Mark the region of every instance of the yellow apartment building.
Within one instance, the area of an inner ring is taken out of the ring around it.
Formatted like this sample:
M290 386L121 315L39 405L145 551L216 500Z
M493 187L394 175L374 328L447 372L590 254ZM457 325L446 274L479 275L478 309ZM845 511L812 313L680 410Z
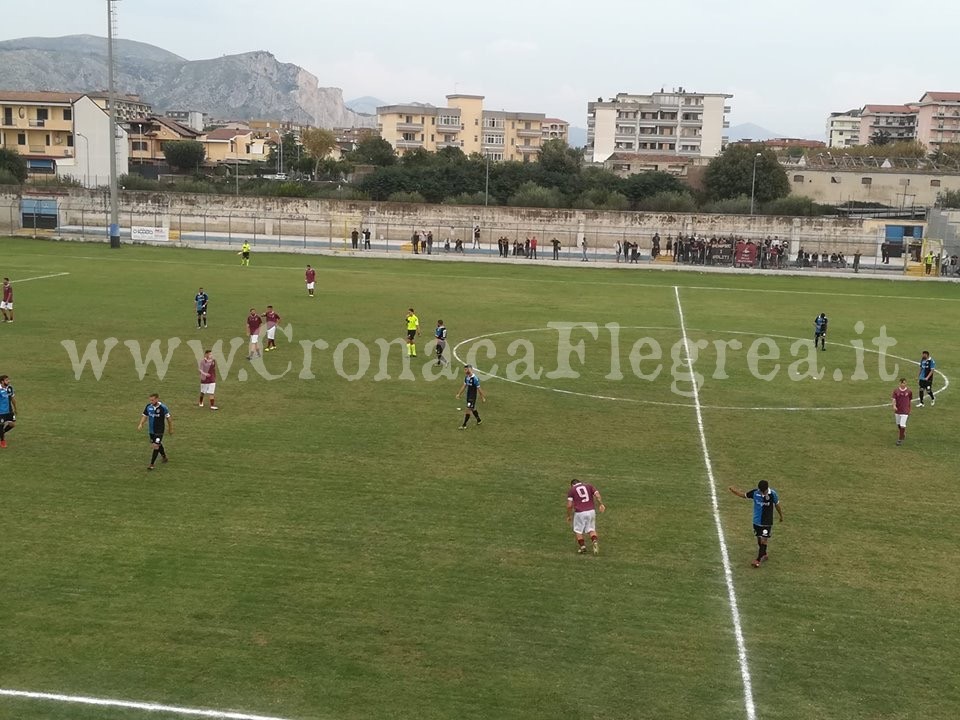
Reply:
M154 165L164 163L163 144L170 141L197 140L201 139L201 134L194 130L165 117L150 116L143 118L138 118L127 123L130 151L129 155L131 164Z
M125 122L139 118L149 116L153 113L152 105L142 100L138 94L124 94L116 93L115 98L117 110L116 115L118 122ZM109 113L109 95L106 90L87 94L95 103L99 107Z
M457 147L467 154L479 153L495 161L506 160L526 162L537 157L544 134L545 114L485 110L483 106L484 97L479 95L454 94L447 96L447 107L417 104L382 106L377 109L378 127L381 137L389 143L400 156L417 148L432 152L449 147Z
M553 140L561 140L566 143L569 143L569 123L559 118L546 118L542 124L542 141Z
M209 132L200 139L206 149L206 161L215 163L230 162L240 162L247 163L254 159L259 160L263 158L263 150L255 156L253 152L255 144L254 139L254 131L249 129L245 130L223 128ZM259 142L259 147L263 148L263 142Z
M0 147L16 150L26 160L31 173L55 173L57 160L74 157L73 105L83 94L73 93L0 91Z

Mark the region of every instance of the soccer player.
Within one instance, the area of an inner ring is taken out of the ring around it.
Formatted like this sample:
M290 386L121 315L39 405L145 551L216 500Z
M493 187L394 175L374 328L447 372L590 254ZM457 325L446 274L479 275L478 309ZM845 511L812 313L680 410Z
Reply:
M776 509L780 522L784 519L777 492L769 486L768 480L760 480L757 487L746 492L730 485L729 490L734 494L742 498L751 499L754 505L753 512L753 526L758 545L758 556L752 563L753 568L759 568L762 562L768 560L767 545L772 532L773 520L773 510Z
M251 308L249 314L246 319L246 325L249 337L249 353L246 359L251 360L255 357L260 357L261 353L259 339L259 333L262 323L262 319L254 308Z
M148 433L153 450L148 470L153 470L158 456L162 457L162 462L167 463L168 459L163 444L163 436L166 430L173 435L173 425L171 416L168 407L160 401L158 394L150 394L148 403L144 409L137 427L138 432L147 422L148 426Z
M891 397L893 405L894 416L898 431L898 438L895 445L902 445L905 438L905 434L908 417L911 411L913 395L912 391L907 386L907 382L906 378L901 378L899 386L893 390Z
M250 243L245 241L242 245L240 253L241 257L241 266L249 266L250 262Z
M14 390L7 375L0 375L0 448L7 448L6 435L15 427L17 407Z
M417 357L415 338L420 334L419 324L419 320L411 306L408 310L406 318L408 357Z
M272 305L268 305L264 316L267 326L266 334L267 344L265 351L275 350L277 347L275 342L275 338L277 326L281 320L279 314L275 312Z
M199 364L200 382L200 393L198 405L201 409L204 405L204 395L209 396L210 406L210 410L219 410L215 400L216 384L216 360L214 359L210 350L206 350Z
M820 342L821 350L825 350L825 341L828 325L828 319L825 313L820 313L820 315L815 318L814 325L815 334L814 341L814 345L816 349L818 339Z
M578 553L583 555L586 551L584 535L589 534L592 544L593 555L599 554L599 548L596 530L596 510L604 512L605 508L598 490L590 484L573 479L567 495L566 510L566 519L572 526L578 545Z
M485 400L485 395L483 391L480 387L480 379L474 372L473 367L469 364L465 366L465 374L463 384L457 394L455 399L459 399L466 390L466 405L463 423L460 427L461 430L466 428L472 412L478 426L482 421L476 409L477 399L478 394L483 403Z
M444 350L446 345L447 331L442 319L437 321L437 326L435 330L437 360L436 365L441 366L447 362L443 355Z
M199 330L201 327L201 321L203 329L207 327L207 316L208 294L200 287L195 297L195 301L197 316L197 326Z
M929 351L924 350L919 365L919 406L924 407L924 392L928 392L931 400L931 406L935 405L935 397L932 388L932 383L936 365L935 361L930 355Z
M13 289L8 277L4 277L2 287L2 300L0 300L0 312L2 310L3 322L14 322L13 303Z
M306 287L309 297L315 297L314 293L316 272L310 265L306 265L305 277Z

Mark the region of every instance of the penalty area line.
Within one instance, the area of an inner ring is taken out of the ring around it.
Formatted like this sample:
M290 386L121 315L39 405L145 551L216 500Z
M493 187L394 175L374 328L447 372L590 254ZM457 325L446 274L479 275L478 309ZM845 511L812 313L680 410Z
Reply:
M62 272L58 273L32 277L14 280L10 280L11 284L22 283L31 281L55 278L69 275L69 272Z
M6 697L72 704L128 709L193 717L212 718L216 720L288 720L283 718L229 711L210 710L163 705L155 703L130 701L59 694L5 689L0 689L0 697Z
M719 509L717 486L706 437L702 410L689 342L678 286L673 286L685 355L685 363L689 368L697 427L708 480L712 513L719 545L737 651L739 667L743 686L744 702L747 720L756 720L756 712L746 646L728 549Z

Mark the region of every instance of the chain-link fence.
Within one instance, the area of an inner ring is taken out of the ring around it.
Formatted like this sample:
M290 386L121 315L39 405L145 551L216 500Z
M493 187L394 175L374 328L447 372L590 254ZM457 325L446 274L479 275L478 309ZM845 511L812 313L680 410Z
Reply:
M217 208L217 199L199 195L194 207L180 200L177 207L165 206L163 196L150 195L148 200L123 209L119 217L122 239L149 242L174 242L191 247L232 248L248 242L255 251L334 251L494 257L527 262L619 262L628 266L654 263L660 266L689 265L771 269L836 270L878 273L904 272L904 258L883 259L883 229L869 230L846 223L778 221L785 235L762 231L742 216L663 215L659 226L629 224L627 213L622 224L611 223L609 217L573 211L521 211L504 221L502 212L488 212L483 208L449 208L428 205L406 214L379 212L374 204L336 203L319 212L303 202L304 211L272 211ZM19 197L0 196L0 231L93 240L105 239L109 216L107 194L83 197L65 196L57 201L54 231L44 231L44 219L21 212Z

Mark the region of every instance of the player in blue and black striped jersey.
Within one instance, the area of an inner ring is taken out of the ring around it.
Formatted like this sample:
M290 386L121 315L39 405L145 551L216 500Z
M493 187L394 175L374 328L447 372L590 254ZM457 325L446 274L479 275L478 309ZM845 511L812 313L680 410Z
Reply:
M447 361L443 356L446 345L447 331L442 319L437 321L437 326L435 330L436 346L436 352L437 358L436 365L440 366L446 363Z
M931 401L931 405L935 405L935 398L932 386L933 379L936 366L935 360L931 357L929 351L924 350L919 364L919 406L924 407L924 394L925 390L929 394Z
M168 459L163 444L163 437L166 430L173 435L173 425L171 416L168 407L160 401L157 394L150 394L148 403L145 407L137 427L138 431L148 424L148 433L153 450L150 464L147 469L153 470L158 456L162 456L162 462L167 463Z
M828 325L828 319L825 313L820 313L820 315L815 318L814 325L815 334L814 341L814 345L816 349L818 339L820 342L821 350L825 350L825 341Z
M485 395L483 391L480 387L480 378L475 374L471 365L466 365L463 384L455 397L458 399L466 392L466 403L464 419L460 429L465 429L469 421L471 412L475 418L477 425L481 424L481 419L476 409L477 399L478 395L483 402L485 402Z
M773 514L775 508L781 523L783 519L783 513L779 503L779 497L776 491L769 487L768 481L762 479L758 484L757 488L745 492L730 485L729 490L736 495L753 501L753 528L758 544L758 554L756 560L751 564L758 569L762 563L768 559L767 549L768 541L772 534Z
M203 328L207 328L207 307L209 298L207 293L205 293L202 287L200 287L195 297L195 301L197 316L197 324L198 330L201 326L201 319Z

